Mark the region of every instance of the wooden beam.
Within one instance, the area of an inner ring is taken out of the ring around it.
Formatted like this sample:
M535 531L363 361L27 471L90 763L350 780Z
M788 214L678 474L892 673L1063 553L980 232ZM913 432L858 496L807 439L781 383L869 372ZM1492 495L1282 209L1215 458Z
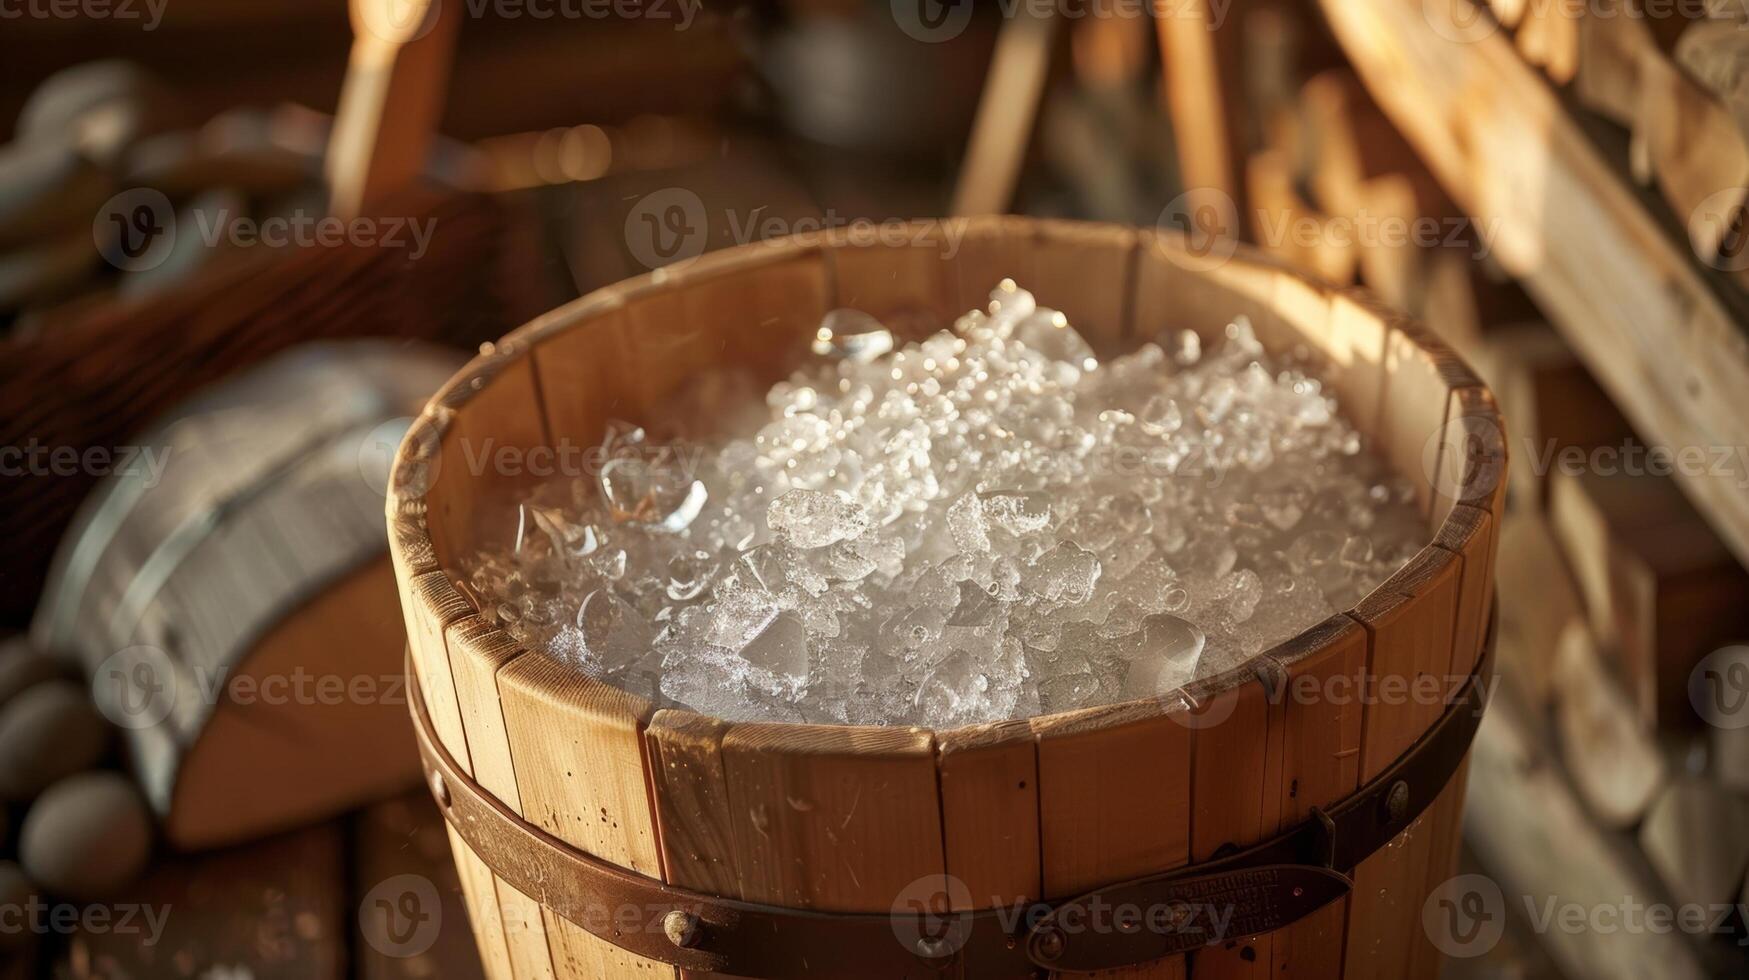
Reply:
M406 188L424 171L431 140L444 104L451 63L462 11L460 4L423 0L354 0L350 4L354 41L326 161L331 214L346 219L366 213L386 196Z
M1504 269L1521 279L1640 431L1651 441L1676 449L1698 446L1721 464L1682 473L1683 487L1743 562L1749 559L1749 469L1734 449L1749 446L1749 342L1716 291L1718 278L1704 274L1690 251L1661 225L1568 114L1547 83L1517 55L1509 39L1498 33L1460 41L1435 28L1440 19L1474 17L1470 0L1320 0L1334 31L1367 86L1460 205L1474 218L1497 232L1496 255Z
M1005 21L1000 31L954 195L951 213L956 216L999 214L1009 211L1036 121L1050 65L1059 18L1051 13L1033 14L1028 6Z
M1218 191L1234 203L1234 217L1246 213L1242 173L1245 160L1243 85L1239 71L1240 30L1247 3L1214 4L1208 0L1155 0L1155 17L1161 50L1163 96L1172 125L1179 160L1180 182L1183 189L1206 196ZM1237 238L1243 227L1217 228L1218 233Z

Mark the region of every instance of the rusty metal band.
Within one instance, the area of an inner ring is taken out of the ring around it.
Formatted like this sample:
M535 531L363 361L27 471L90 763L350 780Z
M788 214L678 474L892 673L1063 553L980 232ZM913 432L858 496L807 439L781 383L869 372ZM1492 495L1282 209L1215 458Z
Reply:
M632 954L685 969L769 980L796 980L824 975L850 980L936 977L945 972L969 980L1025 977L1040 971L1088 972L1142 964L1212 944L1243 940L1281 929L1346 895L1353 885L1346 873L1401 834L1433 803L1462 765L1485 707L1494 643L1491 620L1480 663L1438 721L1385 772L1339 804L1267 842L1206 862L1109 886L1067 900L972 912L823 913L742 902L675 887L591 856L523 820L465 774L437 739L409 663L410 702L430 787L456 833L501 880L588 932Z

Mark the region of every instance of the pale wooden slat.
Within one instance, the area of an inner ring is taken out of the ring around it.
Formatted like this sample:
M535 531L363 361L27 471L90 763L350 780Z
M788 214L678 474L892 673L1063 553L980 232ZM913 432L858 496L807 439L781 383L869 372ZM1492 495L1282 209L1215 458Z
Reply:
M714 363L719 366L749 369L756 381L767 384L782 379L804 357L828 307L829 285L825 260L820 249L796 244L771 243L705 255L676 276L681 279L682 315L689 321L714 325Z
M967 220L954 263L954 308L958 313L987 307L991 293L1003 279L1010 279L1023 288L1030 288L1036 279L1037 259L1033 245L1034 233L1032 221L1013 217L985 217Z
M589 294L517 330L510 336L530 352L549 434L555 447L589 448L598 445L606 420L616 412L615 402L626 380L623 374L605 370L605 366L616 363L617 347L623 325L628 286L611 286Z
M1033 261L1031 278L1018 283L1033 292L1040 305L1059 310L1103 357L1121 350L1129 329L1139 237L1130 229L1070 222L1038 221L1038 234L1032 245Z
M1468 763L1466 759L1445 787L1430 811L1429 852L1425 875L1419 891L1415 897L1415 908L1424 908L1428 896L1456 874L1461 846L1462 813L1468 774ZM1442 956L1424 928L1415 931L1416 943L1411 958L1410 976L1424 980L1435 980L1440 974Z
M456 527L471 521L503 520L499 534L507 533L509 514L487 507L487 501L510 502L528 491L537 480L529 465L537 459L531 452L550 445L533 362L520 342L506 341L479 355L434 396L431 404L454 413L443 434L442 467L433 481L431 495L442 501L434 511L456 545L474 548L494 536L491 526L476 533ZM446 625L444 637L459 712L469 751L470 773L480 786L520 816L523 809L498 683L498 672L524 653L518 644L489 619L475 614ZM491 886L476 897L495 906L470 905L475 914L498 917L513 975L519 980L544 980L552 975L552 956L539 904L493 874ZM499 456L505 447L521 454L520 458Z
M1268 657L1284 684L1281 715L1283 756L1278 793L1281 826L1289 827L1308 819L1312 807L1328 807L1349 795L1358 787L1363 708L1360 699L1366 666L1368 637L1364 629L1348 616L1335 616L1269 652ZM1338 977L1341 966L1347 904L1344 899L1272 936L1272 967L1275 976Z
M899 903L938 901L944 885L944 862L933 736L928 730L769 724L735 724L723 735L721 753L732 805L733 852L740 872L741 898L791 907L834 911L889 912Z
M1400 757L1443 711L1442 691L1425 683L1443 675L1450 661L1461 567L1452 553L1429 545L1352 613L1369 632L1369 697L1365 706L1361 758L1361 782L1369 782ZM1414 930L1384 927L1384 923L1408 922L1421 908L1414 896L1424 882L1433 847L1431 822L1426 812L1382 851L1370 856L1355 871L1355 888L1351 896L1344 977L1397 978L1408 974L1416 943Z
M1480 225L1496 229L1493 256L1507 273L1518 277L1644 436L1653 442L1673 446L1737 446L1749 444L1749 414L1740 410L1740 393L1749 389L1749 349L1717 279L1699 266L1687 242L1670 235L1567 111L1545 80L1519 58L1509 39L1497 33L1461 41L1442 35L1435 25L1470 14L1471 0L1430 0L1418 6L1389 0L1325 0L1319 5L1367 86L1445 187ZM1749 496L1740 492L1744 463L1734 459L1725 474L1684 474L1684 486L1740 559L1749 556Z
M1148 702L1044 717L1031 721L1038 739L1043 888L1048 898L1078 895L1097 886L1179 867L1190 860L1191 730L1182 720L1169 717L1169 709L1184 710L1181 702L1168 705ZM1180 955L1141 968L1113 972L1112 977L1163 978L1185 976L1184 958Z
M1276 787L1268 784L1272 705L1263 681L1248 668L1240 668L1241 678L1220 678L1217 683L1194 685L1189 692L1200 707L1185 716L1192 729L1191 861L1204 862L1224 853L1258 843L1278 828L1265 825L1265 795L1273 796ZM1198 980L1232 980L1267 977L1270 973L1272 936L1266 935L1243 942L1228 941L1199 950L1189 960L1189 974Z
M831 268L834 306L870 313L907 341L919 340L948 326L969 308L959 308L958 284L955 269L967 223L959 219L943 219L936 221L906 223L901 233L908 245L896 248L880 247L861 241L848 231L835 238L825 256Z
M658 878L662 872L645 775L643 729L652 711L648 702L608 687L544 656L525 656L512 661L498 673L500 697L525 819L571 845L642 874ZM644 972L660 976L674 976L672 967L658 966L621 950L543 908L543 920L554 971L561 977L618 977Z
M553 980L554 974L551 954L541 905L502 879L493 876L497 910L512 974L518 980ZM469 904L471 913L480 906Z
M712 894L732 897L739 895L739 878L733 857L730 805L721 754L721 742L728 723L685 710L663 709L655 713L646 731L652 771L653 796L660 832L663 861L669 883Z
M454 588L443 571L430 571L415 576L402 587L410 654L433 726L444 747L468 773L472 770L460 708L444 636L447 627L472 613L472 607Z
M462 557L509 544L516 530L516 499L537 480L528 466L549 443L544 412L540 411L532 359L502 345L476 358L432 400L432 408L449 414L442 436L439 464L427 496L427 519L439 563L446 568L458 568Z
M1439 529L1434 541L1435 545L1456 555L1460 561L1457 607L1451 657L1445 669L1445 676L1451 679L1448 688L1470 672L1479 660L1486 637L1488 604L1493 588L1493 554L1494 524L1492 515L1475 507L1460 504L1454 507Z
M1442 712L1438 697L1430 697L1429 679L1443 675L1450 660L1457 606L1460 567L1452 553L1429 545L1350 613L1369 632L1368 697L1365 709L1361 762L1361 782L1370 781L1402 755Z
M938 765L947 874L964 888L950 886L948 897L954 910L1011 906L1043 898L1040 865L1037 747L1030 727L1024 720L954 730L938 734Z
M518 980L510 961L492 872L451 826L446 823L452 853L456 862L458 874L469 911L469 918L486 976L492 980Z

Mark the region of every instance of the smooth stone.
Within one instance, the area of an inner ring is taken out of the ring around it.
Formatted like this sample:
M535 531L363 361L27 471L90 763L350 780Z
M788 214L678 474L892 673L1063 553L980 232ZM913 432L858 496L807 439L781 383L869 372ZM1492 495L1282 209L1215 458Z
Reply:
M37 86L20 111L16 131L20 139L75 138L95 160L111 161L140 139L180 124L184 113L165 83L139 65L118 58L83 63L54 73Z
M19 636L0 643L0 706L3 706L19 694L35 685L66 676L67 672L62 665L31 647L25 637Z
M137 878L151 857L154 833L153 822L141 794L128 778L115 771L97 771L77 774L54 784L32 805L25 817L19 843L20 860L28 876L53 894L80 901L90 901L111 895Z
M30 687L0 709L0 799L19 801L31 798L58 780L96 765L102 758L109 741L109 727L97 711L85 689L69 680L55 680Z

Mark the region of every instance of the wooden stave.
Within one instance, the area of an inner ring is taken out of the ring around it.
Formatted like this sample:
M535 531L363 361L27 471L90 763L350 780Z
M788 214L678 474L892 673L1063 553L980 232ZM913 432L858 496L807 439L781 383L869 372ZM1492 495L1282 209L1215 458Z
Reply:
M1372 320L1381 346L1395 342L1404 358L1420 362L1424 372L1446 386L1440 432L1446 433L1454 411L1461 409L1499 425L1490 394L1456 357L1409 321L1383 308L1359 291L1335 289L1243 249L1213 270L1200 269L1196 255L1177 250L1176 235L1078 223L1001 217L909 223L900 232L916 246L940 247L956 240L965 259L955 256L954 274L925 273L925 296L910 295L887 310L878 305L869 311L907 323L919 300L934 302L927 309L939 324L978 302L966 302L974 273L965 271L981 265L1002 269L1039 295L1041 303L1074 312L1075 306L1051 295L1052 284L1039 281L1058 270L1049 263L1027 260L1058 246L1079 253L1105 245L1123 252L1121 302L1115 315L1106 303L1106 318L1070 315L1102 353L1123 341L1135 342L1132 323L1139 316L1143 276L1164 266L1168 282L1178 273L1214 278L1233 290L1219 311L1220 318L1203 326L1214 331L1235 313L1250 312L1266 345L1278 348L1284 330L1311 328L1306 321L1289 322L1275 306L1286 297L1323 311L1325 319L1341 314L1358 324ZM664 830L670 826L678 839L684 821L667 799L674 795L719 810L703 822L733 837L732 819L725 819L729 767L723 761L726 740L733 758L743 757L735 729L756 730L758 751L779 760L792 782L804 782L819 757L818 744L845 739L848 726L772 725L751 726L725 723L676 708L657 711L648 701L621 693L607 698L621 703L621 723L628 720L639 737L620 746L619 767L635 766L648 780L649 818L652 837L665 845L657 857L663 879L695 886L741 884L730 897L774 901L773 893L748 886L746 875L720 866L721 858L686 853L685 847L667 848ZM544 377L542 354L557 338L582 336L591 323L598 333L627 326L606 322L673 291L786 263L817 265L827 299L812 317L838 305L866 307L867 270L858 270L861 244L842 231L806 239L752 244L703 256L678 270L670 268L600 290L536 320L487 349L427 405L433 431L448 431L490 379L501 376L518 357L533 361L535 377ZM1459 583L1453 637L1467 633L1472 648L1468 662L1453 649L1447 669L1465 674L1478 661L1491 588L1493 543L1503 498L1503 483L1497 479L1490 491L1457 501L1429 487L1423 498L1430 517L1430 540L1419 559L1454 567ZM1175 706L1134 702L1017 722L926 734L934 752L928 766L939 773L945 760L964 758L962 746L975 746L1004 766L1024 768L1026 755L1032 755L1035 788L1042 770L1039 756L1061 736L1101 739L1139 725L1180 724ZM1235 946L1125 972L1135 976L1221 976L1259 973L1270 966L1269 952L1286 962L1319 964L1305 975L1325 975L1331 966L1342 970L1343 922L1307 923L1246 943L1250 956L1232 956ZM1340 646L1348 651L1335 659L1352 666L1355 635L1365 638L1367 625L1350 610L1225 674L1198 682L1192 693L1197 702L1251 704L1272 676L1284 676L1328 657ZM1461 804L1461 791L1453 791L1427 820L1433 840L1416 846L1414 866L1397 867L1392 877L1414 893L1417 916L1420 896L1442 881L1456 843L1454 810ZM399 570L401 550L420 551L432 570L441 567L430 531L422 521L428 515L423 493L396 491L388 505L398 531L393 537ZM1257 748L1242 751L1262 780L1260 799L1268 799L1271 778L1291 797L1299 778L1284 768L1282 738L1275 727L1281 704L1264 704L1270 720ZM1020 897L1063 894L1074 875L1053 877L1042 870L1033 889L1024 869L990 900L973 899L973 905L983 907ZM1387 405L1387 394L1366 395L1361 380L1344 377L1337 387L1349 405L1359 405L1363 430L1375 435ZM1358 973L1394 967L1423 976L1438 963L1426 941L1395 952L1391 963L1350 962L1347 968ZM958 865L945 856L914 858L910 866L920 882L941 881L939 891L924 883L923 891L959 903L947 886L947 876ZM1189 792L1184 793L1183 854L1153 854L1132 869L1135 874L1190 861ZM885 911L892 907L891 893L848 900L832 895L816 907L858 911ZM651 761L681 751L707 770L700 778L665 777L662 767ZM926 798L921 792L912 809L921 820L933 813L941 837L953 840L955 830L941 825L942 798L939 792ZM1280 828L1288 814L1271 812L1267 802L1252 829L1229 843L1240 844ZM585 699L600 700L603 684L584 678L567 677L561 682ZM1356 338L1326 337L1325 354L1353 357ZM1121 865L1080 871L1092 884L1127 876ZM815 905L821 888L782 892L787 904ZM1047 828L1042 814L1031 832L1047 840L1073 834L1067 827ZM584 962L574 949L562 952L556 939L549 962L558 967L561 954L578 967ZM551 385L544 395L531 393L530 410L543 414L554 396ZM1379 591L1393 590L1413 608L1414 595L1395 577ZM476 690L461 696L489 702L501 695L500 691ZM1346 780L1325 791L1337 800L1357 784ZM1370 641L1359 645L1363 673L1375 652ZM876 767L896 761L891 758L857 758L852 764ZM430 661L453 664L459 651L452 647ZM845 766L845 757L827 752L828 768ZM604 853L572 840L597 855L626 864L622 855ZM524 652L517 649L495 666L501 671ZM1184 769L1191 770L1197 754L1186 744ZM920 755L913 743L900 754L911 759ZM878 742L893 729L876 729L869 733ZM1307 637L1330 637L1330 643L1305 644ZM643 961L623 969L663 967ZM1205 858L1212 847L1205 841L1196 858ZM1237 297L1250 301L1251 309L1229 302ZM1413 477L1416 467L1392 460ZM598 970L611 964L592 959L588 964ZM1504 467L1502 440L1496 464ZM547 930L564 927L548 918ZM924 259L924 269L943 267ZM543 431L558 428L554 423L543 423ZM1382 349L1377 371L1385 369ZM487 635L499 631L482 623ZM1081 816L1099 807L1081 807ZM1285 812L1293 804L1277 801ZM962 826L957 836L971 837ZM1149 824L1160 824L1156 811ZM702 746L695 735L706 732ZM474 856L457 854L465 862Z

